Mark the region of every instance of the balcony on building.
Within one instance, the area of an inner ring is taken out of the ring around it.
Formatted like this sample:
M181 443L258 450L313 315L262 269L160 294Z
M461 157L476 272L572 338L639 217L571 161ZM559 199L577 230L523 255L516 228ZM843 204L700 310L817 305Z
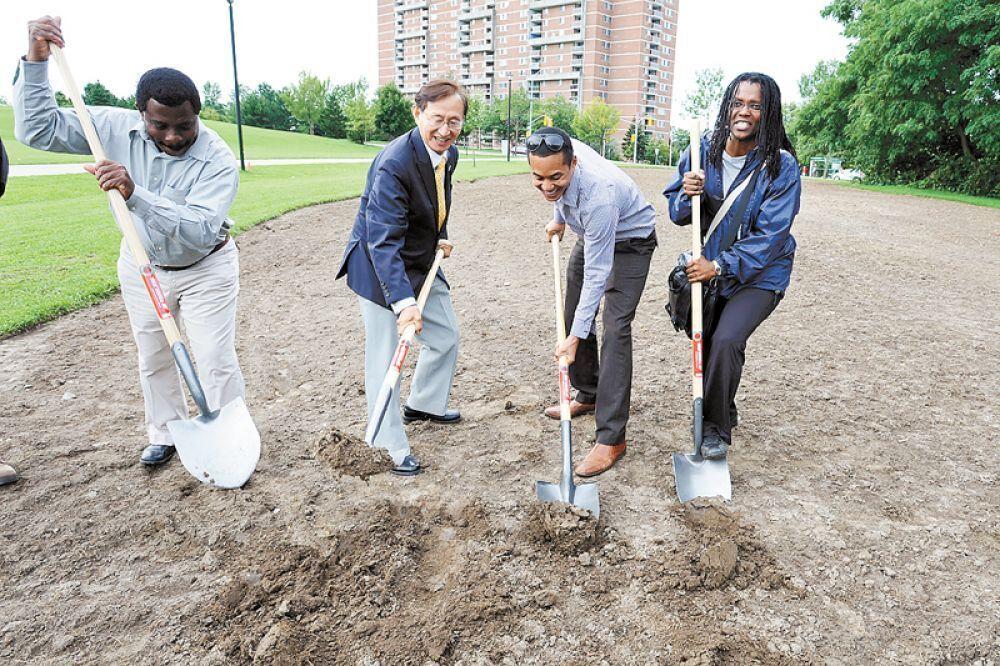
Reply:
M493 51L494 48L491 40L486 40L488 41L474 44L471 44L460 46L459 52L463 54L468 54L478 52L488 52Z
M528 77L528 81L532 83L539 83L547 81L562 81L566 80L578 82L581 74L577 71L569 70L564 71L548 72L532 74Z
M401 13L414 10L425 9L428 7L428 0L397 0L395 8L395 13Z
M581 31L577 30L569 33L565 33L560 35L544 36L540 36L536 38L529 38L529 45L534 47L555 44L581 42L580 46L582 47L582 42L583 36Z
M574 5L581 6L583 0L529 0L528 5L528 10L539 10L567 5Z

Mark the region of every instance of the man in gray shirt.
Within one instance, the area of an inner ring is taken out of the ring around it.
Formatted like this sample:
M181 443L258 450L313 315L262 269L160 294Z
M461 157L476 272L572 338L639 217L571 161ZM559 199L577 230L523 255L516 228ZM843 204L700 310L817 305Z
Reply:
M554 218L546 227L547 238L563 234L566 225L579 236L568 261L565 315L569 331L565 342L556 349L556 357L566 355L570 361L570 380L577 392L570 409L573 416L596 411L597 443L575 470L580 477L596 476L610 468L625 453L632 373L632 346L631 325L646 281L652 254L657 244L655 232L655 211L632 179L585 144L573 140L561 129L544 127L527 139L528 157L534 185L554 207ZM604 301L602 338L599 367L595 321L602 297ZM558 404L544 411L550 418L559 419Z
M145 73L137 86L136 110L101 107L90 108L95 128L109 159L85 167L105 190L117 189L122 193L171 311L183 325L193 350L210 408L215 410L246 393L235 350L235 319L239 281L238 251L228 235L231 223L227 216L237 192L239 173L232 152L219 136L199 122L200 100L195 84L182 72L161 67ZM166 423L188 417L188 408L171 352L133 258L123 240L117 267L122 293L139 352L140 382L144 397L148 444L139 459L151 466L167 461L175 451ZM29 23L29 53L20 61L14 87L15 134L19 141L36 149L79 154L91 154L76 112L58 108L48 77L49 42L63 46L60 19L47 16Z

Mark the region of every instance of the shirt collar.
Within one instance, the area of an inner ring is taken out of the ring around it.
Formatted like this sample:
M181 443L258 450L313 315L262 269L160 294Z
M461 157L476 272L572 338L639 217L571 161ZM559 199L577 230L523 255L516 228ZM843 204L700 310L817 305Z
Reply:
M208 161L208 146L211 140L207 133L208 129L200 119L198 136L194 143L183 156L172 156L162 152L155 144L148 134L140 112L139 120L132 127L129 131L129 134L138 133L139 137L150 143L157 152L165 158L170 159L181 159L192 158L204 161Z
M436 170L441 160L445 158L445 154L440 154L433 150L425 143L421 136L421 141L426 149L430 159L433 168Z
M578 207L581 188L580 183L582 175L582 170L580 161L578 160L572 176L571 182L567 187L558 201L561 204L574 208Z

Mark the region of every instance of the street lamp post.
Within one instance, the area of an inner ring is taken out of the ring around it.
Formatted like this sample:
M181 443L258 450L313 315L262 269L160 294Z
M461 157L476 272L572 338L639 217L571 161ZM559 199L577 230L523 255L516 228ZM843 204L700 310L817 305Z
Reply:
M506 158L508 162L510 161L511 151L511 136L512 132L511 115L511 104L512 82L511 78L508 78L507 95L507 153Z
M234 0L227 0L229 8L229 15L234 81L234 95L240 159L241 170L245 171L244 147L242 129L242 122L237 69L233 7Z

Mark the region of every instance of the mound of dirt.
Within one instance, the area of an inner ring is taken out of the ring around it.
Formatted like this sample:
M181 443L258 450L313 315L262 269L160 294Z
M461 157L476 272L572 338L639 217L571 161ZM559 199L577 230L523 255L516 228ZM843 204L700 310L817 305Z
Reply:
M526 534L533 541L543 546L564 554L578 554L594 547L598 540L598 520L589 510L558 502L542 502L531 506L528 512L529 516L526 527Z
M393 461L384 449L370 447L364 442L334 428L319 439L316 449L316 456L327 463L342 475L353 476L366 480L371 476L386 472L393 468Z

